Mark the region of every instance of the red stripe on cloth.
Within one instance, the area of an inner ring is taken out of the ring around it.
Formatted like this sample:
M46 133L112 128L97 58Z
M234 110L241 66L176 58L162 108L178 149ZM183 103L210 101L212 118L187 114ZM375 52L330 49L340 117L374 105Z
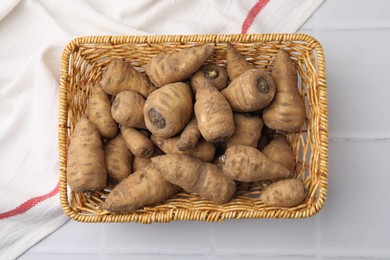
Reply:
M267 5L270 0L259 0L251 9L248 14L242 26L242 30L241 32L242 34L246 34L251 26L253 24L254 20L263 8Z
M3 219L22 214L30 209L39 203L52 197L58 193L59 189L59 183L57 183L56 187L50 192L44 195L32 198L23 203L14 209L11 210L7 212L1 213L0 214L0 220Z

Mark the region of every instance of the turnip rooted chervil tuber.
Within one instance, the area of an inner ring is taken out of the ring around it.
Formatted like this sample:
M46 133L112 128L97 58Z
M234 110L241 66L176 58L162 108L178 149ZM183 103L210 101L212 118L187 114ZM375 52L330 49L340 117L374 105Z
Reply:
M107 174L104 157L104 152L98 129L93 124L85 115L80 118L75 127L68 150L67 169L67 175L68 183L72 190L77 192L101 190L106 186Z
M146 100L144 107L144 115L146 127L153 135L164 138L172 137L184 128L191 118L193 109L191 88L188 85L182 82L178 82L166 85L153 92Z
M188 192L196 192L201 196L214 202L220 204L228 202L233 195L236 189L235 182L229 179L223 175L221 170L216 165L204 162L191 156L187 155L172 154L170 155L165 155L152 158L152 161L157 169L160 171L164 179L169 182L181 187Z
M263 117L264 122L270 129L279 130L290 132L297 131L304 125L306 117L306 112L304 104L299 92L297 84L298 80L297 72L295 66L288 53L282 50L276 55L276 59L272 73L272 77L275 83L276 89L276 93L274 101L264 110Z
M161 87L167 84L182 81L187 79L200 68L205 61L212 55L214 51L214 47L211 45L205 45L196 47L188 48L182 50L169 53L162 53L150 59L148 63L145 67L145 70L150 79L156 87Z

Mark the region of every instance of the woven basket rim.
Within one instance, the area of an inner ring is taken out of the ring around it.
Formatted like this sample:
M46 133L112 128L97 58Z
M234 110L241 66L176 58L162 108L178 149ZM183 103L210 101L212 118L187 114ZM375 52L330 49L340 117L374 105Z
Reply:
M59 151L60 167L59 182L60 204L65 214L69 217L77 221L84 222L129 222L129 215L132 222L139 222L149 224L153 222L169 222L174 220L199 220L198 215L194 214L190 214L184 219L176 216L183 215L188 212L199 210L180 209L170 210L162 220L155 214L150 214L146 216L140 216L140 213L134 213L110 215L92 215L80 214L70 206L68 198L68 191L66 175L66 162L67 118L68 114L67 101L67 81L69 70L69 59L73 51L77 49L84 44L91 44L95 45L104 44L148 44L198 42L207 43L220 43L229 42L246 43L280 41L301 41L309 44L316 52L318 64L318 89L320 101L320 107L326 112L328 105L326 83L326 69L324 51L322 45L311 35L296 33L288 34L215 34L193 35L151 35L129 36L87 36L75 38L69 42L63 50L61 63L59 112L58 131ZM283 209L268 210L266 215L264 211L252 210L245 212L241 210L229 210L229 215L217 216L206 221L222 221L226 219L251 218L305 218L315 215L322 208L327 196L328 170L328 113L321 113L320 118L319 134L320 138L320 163L323 172L320 177L318 198L316 202L312 204L310 208L296 210L293 214L287 215L283 214ZM229 216L236 216L237 213L240 217L230 218ZM213 214L212 210L204 214Z

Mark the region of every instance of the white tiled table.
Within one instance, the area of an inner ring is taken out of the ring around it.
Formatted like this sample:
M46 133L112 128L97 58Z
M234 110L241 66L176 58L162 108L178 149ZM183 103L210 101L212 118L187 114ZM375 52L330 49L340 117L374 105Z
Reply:
M325 50L327 65L330 130L329 158L329 184L328 197L324 207L317 215L308 219L298 220L268 219L244 220L233 220L222 223L185 222L145 225L132 223L118 224L83 224L71 221L32 248L20 258L24 260L35 259L164 259L247 259L293 260L298 259L390 259L390 161L390 88L389 84L390 66L389 58L390 34L390 1L382 0L377 1L351 0L327 0L299 31L310 34L321 42Z

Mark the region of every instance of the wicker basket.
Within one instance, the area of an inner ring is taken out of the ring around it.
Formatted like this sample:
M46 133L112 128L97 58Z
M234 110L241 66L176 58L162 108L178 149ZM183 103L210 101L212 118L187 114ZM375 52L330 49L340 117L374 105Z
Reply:
M60 180L60 195L61 205L66 215L80 222L136 222L147 223L180 220L221 221L227 219L254 218L303 218L311 216L318 212L323 205L327 192L328 160L328 120L327 97L324 53L320 43L310 36L302 34L267 34L261 35L202 35L174 36L119 36L85 37L75 39L68 44L63 53L61 68L60 92L59 131ZM304 182L307 192L306 200L301 204L292 208L282 208L265 206L258 198L263 186L258 184L251 184L249 189L239 188L235 197L227 204L217 205L196 195L182 192L161 204L147 206L133 213L123 214L113 214L99 208L108 191L88 193L77 193L68 190L66 172L67 148L76 122L85 111L92 84L101 79L103 70L113 58L124 58L142 72L141 67L152 57L160 53L210 43L215 44L215 53L207 62L226 66L226 42L230 42L256 66L271 72L275 55L280 48L287 50L297 66L299 77L299 87L303 98L306 102L307 118L306 123L301 131L289 134L288 138L292 145L298 167L294 176Z

